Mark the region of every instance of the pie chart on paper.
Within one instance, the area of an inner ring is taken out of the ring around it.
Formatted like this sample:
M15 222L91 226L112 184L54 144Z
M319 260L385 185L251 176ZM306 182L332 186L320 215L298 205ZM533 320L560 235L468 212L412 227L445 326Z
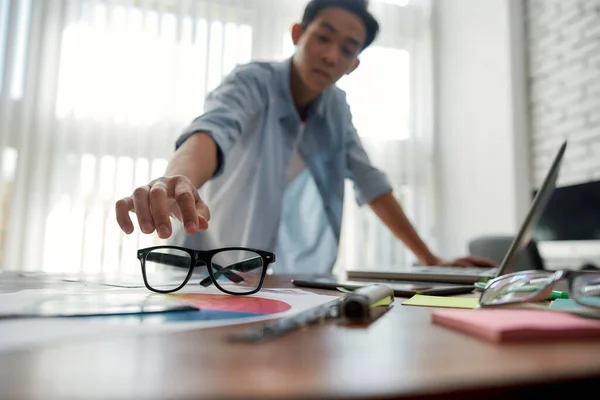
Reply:
M283 301L265 298L244 296L235 296L224 294L170 294L169 297L180 303L198 308L198 310L169 312L151 315L143 316L144 323L169 323L203 321L208 322L213 321L252 318L263 316L267 316L283 312L292 308L291 305Z
M241 296L233 296L226 294L204 294L198 293L180 294L176 293L164 295L170 300L197 308L197 310L167 312L150 314L126 315L111 317L112 321L121 322L134 321L146 324L168 324L182 322L206 322L228 320L242 320L248 318L264 317L289 310L293 307L284 301L259 297Z
M178 301L198 308L201 310L209 310L240 313L249 313L261 315L268 315L288 311L291 307L288 303L278 300L256 297L224 295L216 294L172 294Z
M231 320L239 320L260 317L266 317L293 309L292 305L285 301L275 299L250 296L234 296L226 294L176 293L172 294L150 295L159 298L164 302L194 307L196 309L174 310L164 312L115 314L106 316L81 316L90 319L101 319L106 322L122 323L167 324L182 322L205 322Z

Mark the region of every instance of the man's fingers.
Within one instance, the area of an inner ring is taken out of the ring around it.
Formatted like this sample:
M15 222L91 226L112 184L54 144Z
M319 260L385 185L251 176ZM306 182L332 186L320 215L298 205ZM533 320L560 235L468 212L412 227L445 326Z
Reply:
M198 197L197 202L198 222L200 230L204 230L208 229L208 221L210 221L210 211L207 205L199 198Z
M154 221L151 214L149 199L149 189L148 185L143 187L139 187L134 191L133 196L134 205L139 225L143 233L148 234L154 232L155 228Z
M156 229L160 238L165 239L169 237L172 231L169 216L169 210L166 186L161 182L153 184L149 192L149 199L151 214Z
M180 181L175 185L174 192L175 199L181 214L182 221L186 233L191 234L196 233L199 228L199 220L196 208L196 199L199 198L196 190L191 188L190 185L185 182Z
M126 197L116 202L115 209L117 221L120 227L126 234L130 234L133 232L134 228L132 221L130 217L129 212L134 211L134 202L132 197Z
M454 266L469 267L473 266L478 267L486 267L490 268L497 267L497 264L491 260L485 258L470 256L471 257L460 258L453 261L452 264Z
M473 263L468 259L470 258L458 258L444 264L450 266L463 267L468 267L473 266Z
M445 266L468 267L484 267L493 268L499 266L495 262L486 258L471 256L468 257L458 258L451 261L445 262L441 264Z
M455 265L458 266L463 267L467 267L472 266L472 263L465 259L459 259L455 261Z
M124 232L129 233L133 232L134 228L129 212L135 212L142 232L146 234L151 234L156 230L160 238L167 239L172 233L171 215L181 220L184 225L185 232L191 234L207 229L210 213L208 208L199 197L197 190L189 180L183 176L173 176L160 178L153 181L148 185L137 188L132 196L119 200L116 204L117 221Z

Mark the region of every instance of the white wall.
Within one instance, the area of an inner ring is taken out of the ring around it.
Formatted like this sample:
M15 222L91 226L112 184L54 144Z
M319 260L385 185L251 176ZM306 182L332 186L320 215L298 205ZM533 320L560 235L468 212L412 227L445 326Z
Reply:
M531 140L534 187L539 186L552 159L555 149L564 139L568 139L568 145L557 186L562 186L600 180L600 2L596 0L527 0L527 13L530 95ZM600 241L558 241L540 243L540 250L550 268L566 267L578 268L584 263L588 262L600 265Z
M529 75L531 83L531 107L534 183L536 187L542 182L544 172L551 163L554 149L565 139L570 140L559 182L559 186L600 180L600 2L596 0L528 0L528 11Z
M436 102L437 201L435 234L438 238L437 252L444 257L466 255L468 241L479 234L514 234L530 202L530 177L526 103L525 61L523 44L524 22L522 3L518 0L435 0L433 17Z

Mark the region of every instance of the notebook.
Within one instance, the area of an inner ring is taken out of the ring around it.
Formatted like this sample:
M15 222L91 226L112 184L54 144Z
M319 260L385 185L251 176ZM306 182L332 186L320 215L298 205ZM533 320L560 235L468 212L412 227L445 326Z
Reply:
M518 232L498 268L459 267L445 266L412 266L399 269L378 269L374 270L368 269L363 270L359 269L347 270L347 279L380 279L430 281L450 283L471 284L482 281L486 282L496 277L510 272L519 254L528 244L531 238L533 230L538 221L554 190L567 144L565 140L556 155L552 164L540 189L536 195L524 220Z
M600 340L600 320L585 318L561 311L517 309L476 309L474 310L437 310L432 313L432 322L436 324L492 342L507 342L553 340L569 340L595 338Z

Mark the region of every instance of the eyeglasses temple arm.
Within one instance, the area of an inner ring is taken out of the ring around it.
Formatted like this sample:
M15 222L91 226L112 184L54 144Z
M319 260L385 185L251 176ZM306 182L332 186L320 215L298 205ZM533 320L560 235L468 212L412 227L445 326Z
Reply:
M223 267L217 264L212 263L213 268L217 270L213 275L216 280L222 275L223 275L233 282L238 283L242 282L244 279L240 276L231 271L234 270L240 272L248 272L254 270L263 266L262 258L256 257L251 259L232 264L227 267ZM206 287L213 283L209 276L200 282L200 285Z
M239 283L245 280L230 269L234 266L232 266L225 268L217 264L212 263L212 268L218 270L212 274L217 280L222 274L231 281L235 283ZM212 285L212 280L209 275L201 281L200 284L205 287Z

